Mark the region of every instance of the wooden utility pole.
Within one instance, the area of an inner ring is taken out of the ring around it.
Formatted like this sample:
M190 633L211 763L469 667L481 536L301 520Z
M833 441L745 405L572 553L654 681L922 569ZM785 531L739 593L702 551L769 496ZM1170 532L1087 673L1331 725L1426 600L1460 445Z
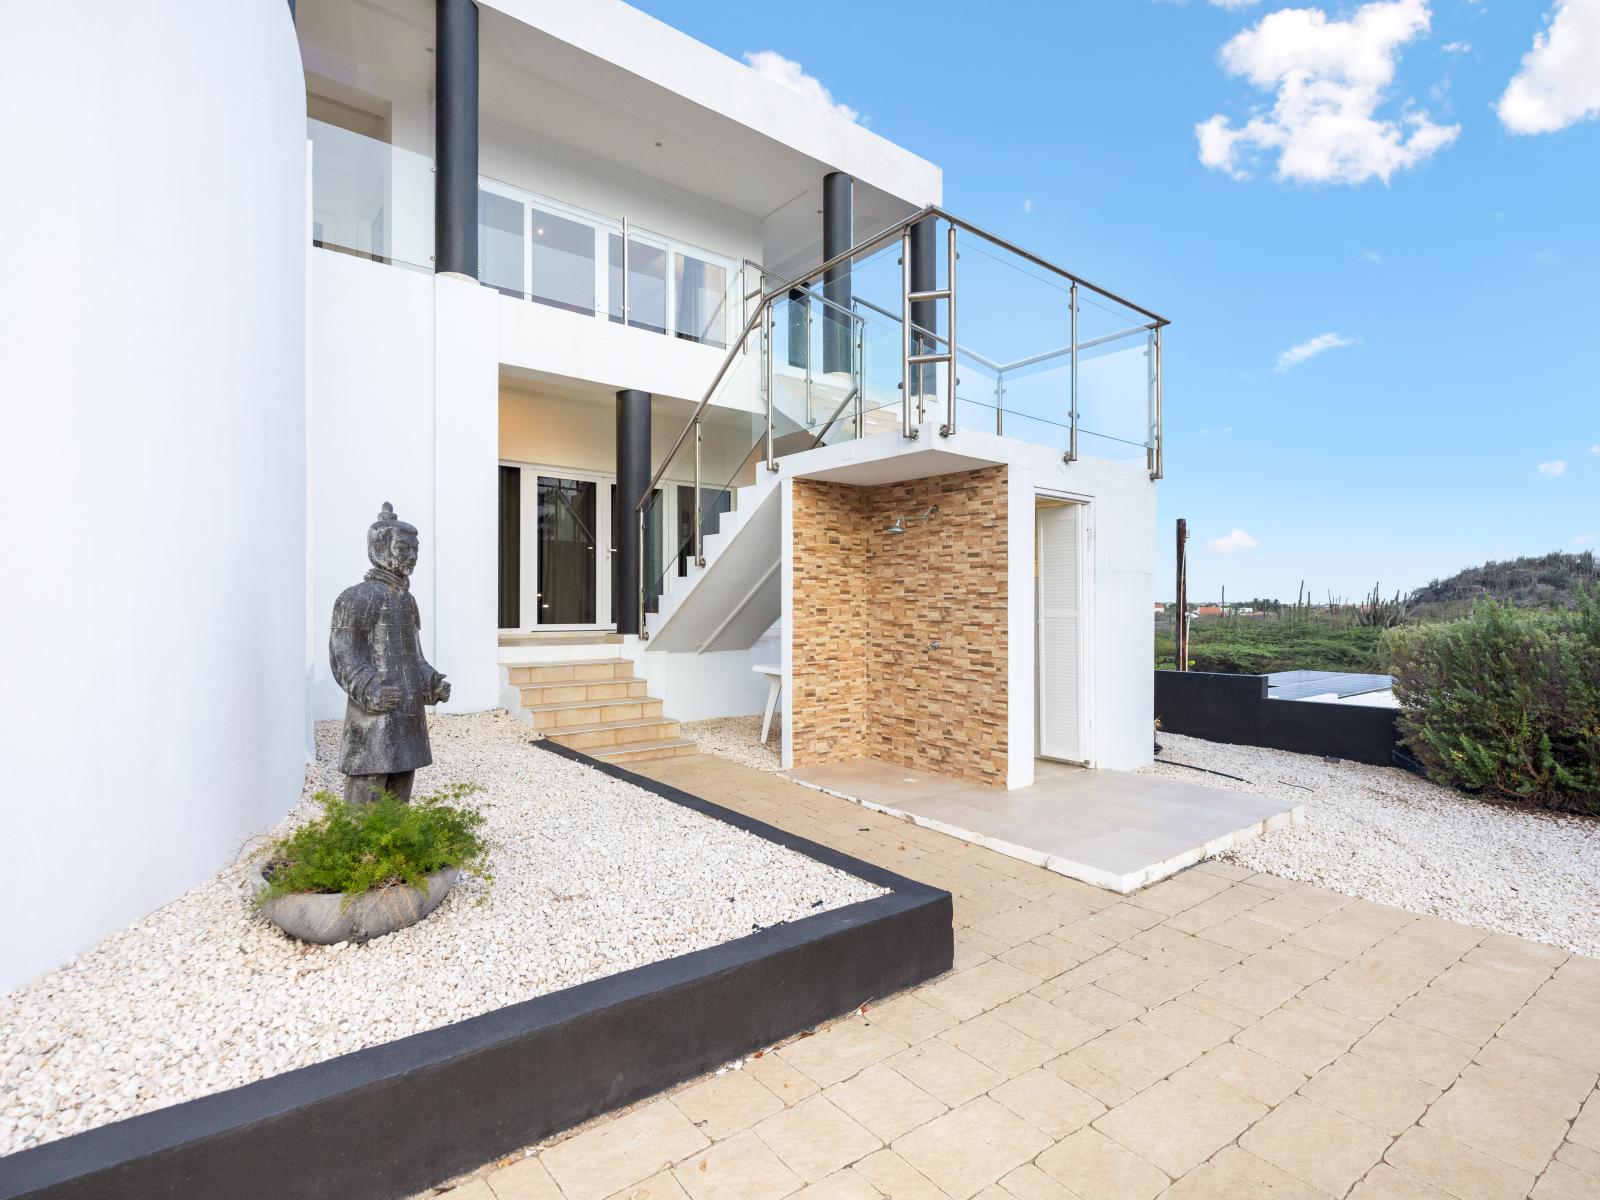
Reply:
M1176 571L1177 611L1175 645L1176 670L1187 671L1188 650L1187 576L1186 557L1187 525L1186 519L1179 518L1176 524Z

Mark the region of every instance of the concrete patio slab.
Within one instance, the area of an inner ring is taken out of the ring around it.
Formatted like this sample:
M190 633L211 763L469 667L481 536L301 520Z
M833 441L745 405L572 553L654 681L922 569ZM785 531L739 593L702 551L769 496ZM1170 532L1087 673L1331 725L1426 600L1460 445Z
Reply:
M1033 786L1011 790L987 788L872 758L859 758L842 763L792 770L785 776L797 783L1084 882L1126 895L1262 833L1302 819L1303 808L1276 799L1132 773L1089 769L1040 760Z

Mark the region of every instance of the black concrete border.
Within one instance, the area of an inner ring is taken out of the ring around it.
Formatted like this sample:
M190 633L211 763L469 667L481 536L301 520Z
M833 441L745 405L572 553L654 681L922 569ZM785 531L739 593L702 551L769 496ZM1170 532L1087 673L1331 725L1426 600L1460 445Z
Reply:
M1268 698L1268 676L1167 670L1155 670L1155 713L1163 731L1220 742L1323 755L1382 766L1398 765L1394 755L1399 745L1396 712L1392 709L1309 701L1287 701Z
M947 971L953 956L951 895L667 786L544 740L539 746L881 887L890 894L492 1011L473 1018L0 1157L0 1200L191 1200L395 1200L613 1108L633 1102L828 1019Z

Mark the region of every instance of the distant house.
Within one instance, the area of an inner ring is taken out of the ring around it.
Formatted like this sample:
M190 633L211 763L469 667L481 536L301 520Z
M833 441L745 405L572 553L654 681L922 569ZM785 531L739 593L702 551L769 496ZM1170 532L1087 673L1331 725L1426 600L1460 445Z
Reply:
M1219 617L1224 615L1224 609L1218 605L1207 605L1199 607L1196 611L1196 615L1202 617Z
M1163 602L1157 601L1154 604L1154 614L1159 615L1164 615L1167 606Z

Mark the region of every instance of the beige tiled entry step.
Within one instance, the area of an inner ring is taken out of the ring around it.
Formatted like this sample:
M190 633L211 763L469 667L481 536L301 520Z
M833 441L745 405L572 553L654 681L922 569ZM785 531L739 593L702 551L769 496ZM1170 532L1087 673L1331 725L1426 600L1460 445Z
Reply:
M679 723L664 714L662 700L647 695L647 683L634 675L634 663L622 657L576 658L503 665L505 706L542 736L607 761L628 764L695 753L694 743L679 736Z
M1264 797L1125 772L1081 768L1040 760L1033 786L1011 790L986 788L868 757L844 763L793 770L787 774L796 782L1085 882L1121 893L1131 892L1219 853L1238 842L1302 818L1302 807Z

